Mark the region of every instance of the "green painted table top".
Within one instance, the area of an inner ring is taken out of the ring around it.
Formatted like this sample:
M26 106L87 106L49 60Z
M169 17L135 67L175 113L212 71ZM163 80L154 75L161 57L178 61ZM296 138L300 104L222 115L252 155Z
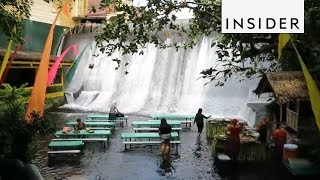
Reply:
M153 120L149 121L134 121L132 122L132 126L138 127L139 126L158 126L160 125L160 121L158 120ZM175 121L171 120L173 121L167 121L167 122L169 125L177 127L178 125L178 127L181 126L181 122L179 121Z
M159 133L155 132L143 133L133 133L129 132L131 133L123 133L121 134L121 138L160 138L160 137ZM179 136L180 135L176 132L172 132L171 135L172 138L178 138Z
M91 115L87 115L86 118L89 119L108 119L109 117L109 115L101 114L89 114ZM125 117L117 117L117 119L128 119L128 116L123 116Z
M108 127L115 126L115 122L99 122L93 121L95 122L89 121L88 122L84 122L87 127L104 127L104 126ZM77 122L75 121L70 121L72 122L68 122L67 125L70 126L75 126Z
M52 141L51 143L50 141L49 147L76 147L84 145L83 141Z
M93 131L95 132L91 133L85 130L81 130L77 133L76 133L73 131L72 131L68 133L64 133L60 130L55 133L56 136L73 137L84 136L90 137L91 136L109 136L111 135L111 131L109 130L95 130Z
M164 118L168 120L179 120L194 119L194 116L196 115L191 115L185 114L187 115L179 114L151 114L150 117L154 119L159 119Z

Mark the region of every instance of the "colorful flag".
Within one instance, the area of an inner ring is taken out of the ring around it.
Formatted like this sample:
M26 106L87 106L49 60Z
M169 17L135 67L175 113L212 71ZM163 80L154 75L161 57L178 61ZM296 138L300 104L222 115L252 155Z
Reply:
M57 14L56 18L55 19L50 28L50 30L48 34L42 54L42 55L39 67L36 76L29 103L26 111L25 118L28 122L31 120L30 114L33 112L37 112L41 117L43 114L45 102L46 89L46 85L48 78L48 73L50 54L52 45L54 28L55 28L56 22L60 13L65 10L66 11L70 11L69 7L69 3L67 2L60 10Z
M71 27L72 29L72 17L70 11L70 9L69 0L68 0L65 5L66 6L63 10L62 8L62 13L63 13L67 16L69 23L70 34L72 34Z
M2 76L7 65L11 52L11 47L13 42L13 38L10 38L5 54L5 55L2 61L0 69L0 76L2 79ZM14 26L14 32L16 28Z
M9 71L13 61L14 61L15 58L17 54L17 52L21 50L24 44L24 42L21 42L16 48L9 61L5 69L0 81L0 85L2 85L4 82ZM24 38L24 41L28 40L26 39L28 38Z
M317 125L320 131L320 92L316 84L308 70L301 57L295 45L291 38L291 42L295 50L302 68L302 69L306 82L308 88L309 96L312 108L316 122ZM287 43L290 39L290 35L288 34L281 34L279 35L278 54L279 55L278 58L280 59L282 52L281 52L283 48Z
M301 57L293 42L292 43L294 48L296 52L303 71L308 89L309 93L309 97L311 102L312 109L316 120L316 123L320 131L320 92L316 84L308 70Z
M66 74L66 79L68 82L72 82L71 81L75 73L76 69L82 58L85 51L90 44L91 50L92 48L92 42L90 42L82 51L72 66L69 71L67 75Z
M68 48L58 57L57 58L55 62L50 69L48 73L48 77L47 86L51 85L53 82L58 70L59 66L62 61L64 57L71 48L72 48L75 55L78 53L78 47L77 45L73 45Z
M290 34L279 34L278 49L278 60L280 59L282 54L282 50L285 46L289 40L290 38Z

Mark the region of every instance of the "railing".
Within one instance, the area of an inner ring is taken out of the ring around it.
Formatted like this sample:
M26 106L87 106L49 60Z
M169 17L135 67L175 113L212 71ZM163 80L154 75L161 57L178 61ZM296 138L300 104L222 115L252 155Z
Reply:
M286 109L286 121L287 125L291 127L293 129L297 131L298 129L298 113L295 112L287 108Z
M46 90L46 98L51 99L51 98L62 97L64 96L64 93L63 84L53 84L55 85L48 86ZM30 94L28 95L31 95L31 92L33 87L26 87L28 88L24 88L30 91Z

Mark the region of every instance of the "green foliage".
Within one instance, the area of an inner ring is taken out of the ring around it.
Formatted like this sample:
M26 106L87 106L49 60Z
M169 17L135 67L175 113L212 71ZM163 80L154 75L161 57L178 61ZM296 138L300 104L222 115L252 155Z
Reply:
M12 157L17 158L23 161L28 161L30 156L29 155L29 145L32 141L34 136L37 134L46 134L50 133L55 130L55 125L48 121L46 121L35 112L31 113L31 120L28 124L24 118L24 113L25 103L27 103L29 90L25 89L27 83L18 88L16 87L12 87L8 84L3 84L3 88L0 91L0 154L3 154L7 157Z
M223 82L233 75L237 74L249 78L255 75L270 71L300 69L300 66L294 65L298 62L296 56L283 56L284 61L277 61L277 40L278 34L221 34L217 36L217 32L221 32L221 0L168 1L149 0L145 6L138 7L134 7L122 4L120 0L108 1L116 5L116 10L122 13L104 23L103 33L95 37L102 52L110 55L117 50L122 50L123 54L127 54L136 53L143 54L143 49L149 43L154 43L156 47L163 48L173 47L177 49L182 48L192 48L198 41L201 37L206 36L211 37L212 46L217 48L217 52L219 64L224 67L223 70L218 70L213 67L206 69L201 72L201 77L206 78L210 81L214 81L219 85L223 85ZM320 52L319 48L320 36L320 1L316 0L305 0L305 33L293 35L299 45L299 50L308 67L313 67L312 64L320 64L318 59ZM195 17L190 19L188 24L179 23L173 12L178 12L185 8L193 11ZM177 36L188 36L187 41L182 44L174 42L166 45L165 40L168 33ZM284 54L294 54L293 48L289 46L284 49Z
M23 24L22 19L27 18L30 16L30 12L32 3L32 0L25 0L21 1L13 0L1 0L0 3L0 32L5 34L7 37L11 38L17 42L18 42L22 41L23 37ZM16 27L16 31L14 31L14 27Z

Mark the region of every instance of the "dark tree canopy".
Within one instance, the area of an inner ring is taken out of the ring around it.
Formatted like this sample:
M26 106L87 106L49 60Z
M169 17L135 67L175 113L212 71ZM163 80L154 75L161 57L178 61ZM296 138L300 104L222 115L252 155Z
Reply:
M217 83L217 85L222 85L227 78L236 73L249 77L269 71L281 70L295 70L300 69L297 59L291 46L286 47L284 51L284 55L281 61L277 61L277 48L278 34L220 34L219 37L213 35L221 31L221 0L200 0L188 1L150 0L143 6L135 7L122 4L120 0L102 0L102 6L106 6L112 4L116 5L116 10L122 13L104 22L105 26L102 33L95 38L100 43L101 51L110 55L116 50L122 50L123 54L138 53L143 53L142 49L150 42L161 48L175 47L176 48L192 48L198 41L201 37L206 36L211 37L212 46L216 46L218 56L220 65L225 66L224 70L218 70L213 67L209 67L201 72L201 76ZM319 48L320 10L320 1L316 0L305 0L305 33L293 35L304 60L308 66L312 64L318 66L312 66L311 72L319 72L320 68L320 63L318 57L320 52ZM164 43L163 37L159 35L168 29L176 33L174 35L188 36L188 41L183 44L173 43L169 45ZM185 8L194 12L194 16L187 25L178 22L177 18L174 12L178 12Z

